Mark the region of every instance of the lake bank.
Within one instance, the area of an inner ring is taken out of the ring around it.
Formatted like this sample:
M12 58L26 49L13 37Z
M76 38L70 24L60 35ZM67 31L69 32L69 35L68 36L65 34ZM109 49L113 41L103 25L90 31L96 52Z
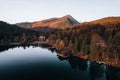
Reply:
M45 44L41 43L31 43L27 44L17 43L10 43L6 44L1 44L3 45L0 44L1 49L0 50L0 51L4 50L4 47L2 46L7 46L9 49L9 47L13 47L13 48L17 46L30 46L31 45L36 46L40 46L44 48L55 48L57 52L58 53L62 53L60 52L65 51L69 53L69 51L65 50L60 50L56 49L56 47L49 44L43 43ZM108 59L104 60L106 59L102 60L97 59L99 60L91 59L91 58L87 56L86 58L86 56L82 56L78 53L74 54L72 52L72 56L75 56L83 59L87 59L93 61L94 61L100 64L104 64L116 67L120 68L120 60L116 63L115 59L106 58ZM71 52L70 51L70 53L71 53Z
M78 57L72 56L65 59L62 59L57 56L57 54L59 54L54 51L49 50L49 48L45 48L37 46L31 46L27 47L17 46L19 47L10 48L1 52L0 53L0 79L3 80L29 80L36 80L34 79L41 80L62 80L81 80L79 79L88 80L119 80L120 70L119 68L108 66L104 64L101 65L95 62L93 62L89 60L85 60Z
M86 55L82 56L81 55L80 53L75 53L75 54L70 51L63 49L65 50L58 50L56 47L57 52L59 52L60 53L65 51L66 52L69 54L69 53L73 55L71 56L75 56L83 59L88 60L94 61L100 64L105 64L111 66L117 67L120 68L120 60L118 60L116 61L115 59L111 58L103 58L105 59L98 58L96 59L90 58L90 55ZM53 47L55 47L54 45Z

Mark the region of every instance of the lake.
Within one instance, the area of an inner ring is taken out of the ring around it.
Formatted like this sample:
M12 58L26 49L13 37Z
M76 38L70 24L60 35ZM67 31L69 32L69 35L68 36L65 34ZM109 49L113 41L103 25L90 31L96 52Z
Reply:
M4 47L0 47L0 80L120 80L120 68L116 68L111 66L108 66L103 64L99 64L95 62L92 62L88 60L84 60L77 57L70 57L66 59L61 58L57 56L57 52L56 51L45 48L33 46L2 46Z

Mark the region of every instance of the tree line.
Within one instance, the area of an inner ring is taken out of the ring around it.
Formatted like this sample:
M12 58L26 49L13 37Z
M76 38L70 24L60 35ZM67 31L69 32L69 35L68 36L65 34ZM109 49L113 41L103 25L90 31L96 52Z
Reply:
M112 59L116 60L116 64L119 59L120 61L120 23L114 24L103 25L97 24L92 24L88 23L88 24L77 25L73 28L71 28L63 30L57 30L54 32L50 34L46 34L47 38L48 37L50 44L51 44L57 48L59 50L66 50L73 53L75 55L77 55L84 58L90 58L94 60L104 60L104 61L108 59Z
M11 25L7 23L0 21L0 44L7 44L12 42L16 43L14 42L21 43L28 43L35 40L36 39L37 39L38 32L31 30L22 28L15 25Z

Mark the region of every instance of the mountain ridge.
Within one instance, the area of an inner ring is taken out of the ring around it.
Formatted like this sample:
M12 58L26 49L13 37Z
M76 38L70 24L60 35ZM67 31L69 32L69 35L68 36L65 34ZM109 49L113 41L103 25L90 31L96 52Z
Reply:
M35 28L42 27L46 27L46 26L51 28L60 29L72 28L74 25L74 24L78 24L80 23L76 20L70 15L68 15L58 18L53 18L47 19L40 21L33 22L29 23L31 22L16 23L16 25L17 25L24 28Z
M104 25L111 24L120 23L120 16L115 16L111 17L106 17L95 20L87 22L83 22L82 24L89 24L87 23L94 24L99 24Z

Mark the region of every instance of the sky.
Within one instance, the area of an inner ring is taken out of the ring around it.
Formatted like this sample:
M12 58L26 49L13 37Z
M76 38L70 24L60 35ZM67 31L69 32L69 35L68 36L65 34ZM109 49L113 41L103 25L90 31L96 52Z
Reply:
M3 21L7 22L12 24L22 22L32 22L41 20L56 17L61 17L66 15L70 15L74 17L74 18L80 22L92 21L93 20L99 19L104 17L113 16L120 16L120 0L0 0L0 20Z

